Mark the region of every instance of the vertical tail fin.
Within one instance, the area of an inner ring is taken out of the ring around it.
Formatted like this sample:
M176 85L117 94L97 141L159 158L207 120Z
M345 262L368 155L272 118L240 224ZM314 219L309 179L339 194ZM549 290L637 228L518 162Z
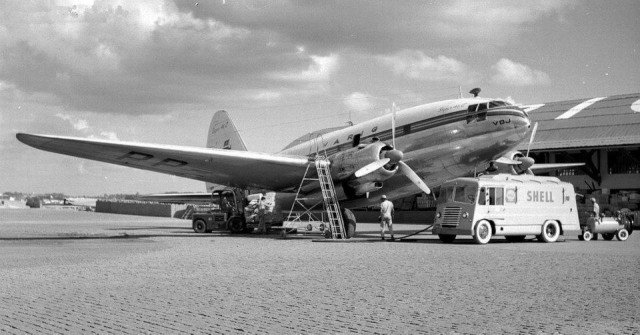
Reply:
M208 134L206 146L207 148L228 149L246 151L247 149L239 134L238 130L226 111L220 110L215 113L211 121ZM220 188L220 185L212 183L206 183L207 192L211 192L214 189Z
M215 113L211 121L206 145L208 148L229 149L247 151L246 146L241 138L237 129L226 111L220 110Z

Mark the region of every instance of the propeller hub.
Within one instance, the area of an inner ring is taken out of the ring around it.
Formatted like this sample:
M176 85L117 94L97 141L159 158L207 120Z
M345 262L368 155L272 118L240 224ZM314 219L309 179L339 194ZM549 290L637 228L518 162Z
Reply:
M394 150L390 150L385 153L385 157L390 159L390 163L394 164L402 160L403 158L403 154L400 150L392 149Z
M535 160L533 158L529 157L517 157L519 158L515 158L522 163L518 168L524 171L525 171L535 164Z

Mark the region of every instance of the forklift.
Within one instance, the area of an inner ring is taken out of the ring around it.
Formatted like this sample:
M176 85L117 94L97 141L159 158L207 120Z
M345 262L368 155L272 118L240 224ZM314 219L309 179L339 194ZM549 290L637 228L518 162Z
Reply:
M258 222L252 221L248 222L246 218L244 209L248 204L248 200L245 196L244 192L238 189L224 189L222 190L213 190L211 197L211 205L205 208L201 207L197 208L192 217L192 224L193 228L196 233L209 233L213 231L229 231L234 234L247 233L258 227Z

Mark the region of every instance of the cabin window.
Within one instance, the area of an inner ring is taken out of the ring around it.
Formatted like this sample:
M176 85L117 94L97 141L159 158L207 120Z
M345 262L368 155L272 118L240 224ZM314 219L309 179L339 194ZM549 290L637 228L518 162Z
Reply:
M491 101L489 104L489 108L500 107L508 105L503 101Z
M477 121L482 121L486 120L487 110L487 105L489 104L484 103L483 104L479 104L478 107Z
M504 205L504 188L500 187L490 187L488 188L481 188L478 200L478 205Z
M403 126L403 133L404 135L412 133L411 132L411 126L410 124L406 124L408 125Z
M355 134L353 138L353 147L355 147L359 145L360 144L361 134Z
M503 198L503 188L499 187L492 187L490 188L489 189L489 205L504 205Z

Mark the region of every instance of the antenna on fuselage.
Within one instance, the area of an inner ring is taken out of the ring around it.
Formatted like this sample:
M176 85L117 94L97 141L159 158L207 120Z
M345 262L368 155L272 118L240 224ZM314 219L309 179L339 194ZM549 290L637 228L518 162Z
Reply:
M481 91L481 89L479 88L475 88L468 92L471 94L473 94L474 97L477 97Z

